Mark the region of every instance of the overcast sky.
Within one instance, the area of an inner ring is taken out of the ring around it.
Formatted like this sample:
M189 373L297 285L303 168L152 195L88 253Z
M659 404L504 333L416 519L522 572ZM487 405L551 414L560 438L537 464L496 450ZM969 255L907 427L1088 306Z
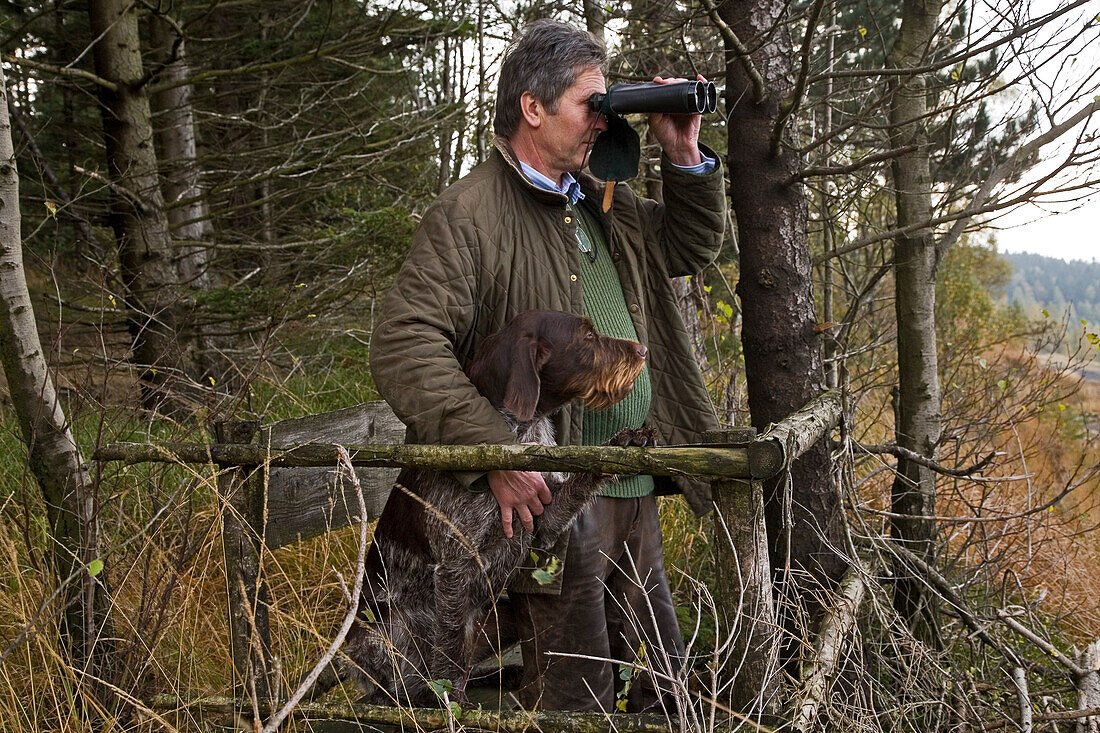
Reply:
M999 250L1005 252L1028 252L1068 260L1100 261L1100 195L1071 203L1066 200L1086 197L1087 190L1079 189L1049 197L1064 203L1029 204L1018 208L998 218L993 224L1002 230L994 232ZM1058 122L1062 121L1090 102L1096 92L1096 81L1100 63L1098 28L1100 24L1100 0L1090 0L1052 27L1050 31L1060 38L1076 37L1069 47L1037 53L1032 61L1052 53L1061 61L1041 65L1035 76L1035 83L1016 85L1018 103L1034 98L1037 89L1047 98L1054 89ZM1079 127L1057 143L1045 147L1041 154L1043 160L1025 179L1035 180L1037 176L1049 172L1055 162L1064 159L1070 144L1082 131L1086 138L1097 135L1100 123L1093 119L1085 128ZM1061 178L1059 183L1072 185L1100 179L1100 163L1093 155L1090 163L1087 159L1066 178ZM1069 4L1069 0L1028 0L1024 6L1033 17ZM991 17L994 8L979 1L974 8L979 17ZM1051 120L1040 115L1040 130L1049 129ZM1047 192L1058 186L1043 186ZM1084 146L1095 151L1095 144Z
M1022 207L997 221L997 225L1005 228L995 233L998 249L1003 252L1029 252L1067 260L1100 261L1100 198L1094 198L1077 209L1063 213L1051 214L1037 206Z

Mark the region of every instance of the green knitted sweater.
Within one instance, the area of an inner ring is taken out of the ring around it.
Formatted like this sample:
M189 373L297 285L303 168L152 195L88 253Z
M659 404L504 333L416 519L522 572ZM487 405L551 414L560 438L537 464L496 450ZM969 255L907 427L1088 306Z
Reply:
M583 206L569 206L573 213L577 215L584 311L600 333L619 338L637 339L637 333L627 309L619 276L611 260L602 227ZM582 440L583 445L601 445L623 428L640 428L650 409L651 395L650 375L647 365L636 380L633 390L624 400L604 410L584 409ZM597 493L602 496L629 498L645 496L654 490L653 476L621 476L618 481L607 484Z

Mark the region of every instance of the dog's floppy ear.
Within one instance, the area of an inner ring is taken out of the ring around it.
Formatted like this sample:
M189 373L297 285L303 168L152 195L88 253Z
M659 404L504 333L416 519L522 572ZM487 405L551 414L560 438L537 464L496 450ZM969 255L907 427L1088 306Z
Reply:
M548 351L540 345L538 339L525 334L515 341L504 403L504 407L511 411L519 421L526 422L533 418L539 400L541 384L539 371L548 358Z

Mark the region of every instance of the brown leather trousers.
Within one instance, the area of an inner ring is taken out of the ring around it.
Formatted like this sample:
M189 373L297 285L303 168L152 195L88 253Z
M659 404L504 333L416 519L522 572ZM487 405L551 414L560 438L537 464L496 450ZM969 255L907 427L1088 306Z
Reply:
M572 526L561 595L512 594L523 649L524 671L520 696L522 704L529 709L616 711L616 701L626 698L628 712L671 710L667 683L646 672L636 672L627 684L620 664L641 664L663 675L675 676L683 666L685 652L664 568L660 527L654 495L638 498L595 497Z

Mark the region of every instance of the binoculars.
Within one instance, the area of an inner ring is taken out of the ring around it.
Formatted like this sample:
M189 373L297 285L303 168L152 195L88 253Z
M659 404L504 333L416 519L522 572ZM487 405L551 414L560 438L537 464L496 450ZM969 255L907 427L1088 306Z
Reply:
M621 83L611 86L605 94L595 93L587 100L592 109L605 115L612 113L619 116L632 113L702 114L715 112L717 108L717 90L714 82L684 81L665 84L650 82L633 84Z

